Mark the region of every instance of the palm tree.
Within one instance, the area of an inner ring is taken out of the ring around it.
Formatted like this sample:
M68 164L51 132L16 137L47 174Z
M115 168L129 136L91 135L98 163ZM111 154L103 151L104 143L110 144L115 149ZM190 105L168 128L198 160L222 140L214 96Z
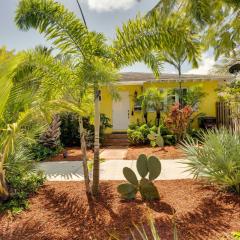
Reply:
M142 95L141 94L138 98L141 103L141 110L142 108L144 118L146 123L148 123L148 111L151 109L155 110L156 114L156 125L159 126L161 116L161 112L163 109L163 104L164 98L166 95L165 93L154 87L150 87L152 88L148 88Z
M168 16L169 14L181 12L182 17L191 21L201 34L203 38L202 42L207 50L210 46L214 48L215 57L217 58L222 55L228 56L235 52L236 49L238 48L240 39L238 34L240 25L239 24L240 2L235 0L214 0L210 1L206 0L160 0L153 9L149 11L148 15L151 15L153 12L158 11L164 16Z
M79 117L79 128L82 153L83 153L83 166L86 191L89 195L90 191L90 183L87 165L87 161L85 137L85 131L82 122L82 117L92 115L92 101L93 95L90 91L85 89L85 83L81 79L81 70L74 62L69 55L64 56L60 55L54 57L42 51L38 48L33 51L28 51L24 60L17 68L14 75L15 84L13 88L12 95L17 96L17 100L24 103L24 105L31 105L32 101L35 100L35 105L39 105L47 118L49 118L49 123L51 123L51 117L63 111L66 111L74 113ZM14 109L15 102L11 100L14 104L9 105ZM31 102L29 102L29 96L31 96ZM10 95L11 99L16 99L14 98Z
M74 57L75 64L79 67L81 74L81 80L83 79L87 88L92 88L94 95L94 107L95 131L94 154L93 180L92 191L93 195L97 195L99 190L99 137L100 115L100 108L99 103L100 89L102 85L107 85L112 81L117 78L116 69L129 64L139 61L144 61L153 70L156 75L159 75L159 62L156 61L155 55L151 53L154 49L162 47L168 42L174 39L178 41L186 46L189 59L196 59L198 52L191 43L195 40L195 36L190 35L190 32L186 25L175 19L169 19L163 23L160 23L155 15L147 20L141 18L128 22L123 31L118 30L117 37L112 46L107 46L103 35L94 32L90 32L82 22L72 13L66 10L64 6L52 0L21 0L17 8L15 20L19 28L23 30L29 30L31 27L37 29L40 33L44 33L47 39L52 41L54 46L63 54L68 54Z

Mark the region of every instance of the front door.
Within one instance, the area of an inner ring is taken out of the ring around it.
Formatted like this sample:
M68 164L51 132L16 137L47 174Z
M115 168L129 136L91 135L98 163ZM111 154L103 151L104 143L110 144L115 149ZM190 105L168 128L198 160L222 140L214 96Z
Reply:
M118 130L126 131L128 127L129 123L129 113L130 109L129 104L129 92L125 91L121 91L120 93L119 91L120 98L119 100L113 101L112 108L112 114L113 130Z

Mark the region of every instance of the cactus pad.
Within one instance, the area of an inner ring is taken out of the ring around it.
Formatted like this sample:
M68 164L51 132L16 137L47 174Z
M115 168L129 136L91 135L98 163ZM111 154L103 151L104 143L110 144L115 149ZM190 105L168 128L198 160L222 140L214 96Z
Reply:
M138 191L137 187L133 185L128 183L124 183L124 184L119 185L117 189L117 190L121 195L121 197L128 200L135 199L137 191Z
M159 147L163 147L164 145L164 140L162 136L160 135L156 137L156 143Z
M148 164L149 176L149 180L151 181L155 179L160 175L161 171L161 165L160 160L156 157L152 156L148 158Z
M139 174L142 178L145 178L147 176L148 172L148 163L147 156L145 154L141 154L141 156L140 154L137 160L136 166Z
M156 138L156 134L155 133L151 133L147 135L147 137L150 141L154 141Z
M138 185L138 180L135 173L134 174L133 170L127 167L124 167L123 170L123 174L124 176L127 180L128 181L132 184L136 186Z
M140 181L140 185L139 190L143 200L159 200L160 198L159 194L157 189L152 182L146 179L143 179Z

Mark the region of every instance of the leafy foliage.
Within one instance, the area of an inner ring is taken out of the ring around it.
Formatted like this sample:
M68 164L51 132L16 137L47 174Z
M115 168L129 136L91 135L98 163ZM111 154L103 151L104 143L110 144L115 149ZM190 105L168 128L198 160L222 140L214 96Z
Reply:
M15 213L19 212L23 209L27 208L28 204L27 197L37 191L37 190L43 183L45 179L44 175L39 171L35 170L35 166L34 164L33 157L30 150L25 146L26 142L24 138L18 138L17 143L15 147L15 151L10 154L5 162L6 178L10 196L8 200L1 204L0 211L9 210Z
M173 132L174 136L175 134L178 142L179 141L183 139L186 135L188 126L190 121L190 118L192 114L192 108L188 106L183 107L185 108L180 109L180 105L179 104L175 104L171 109L167 116L165 120L165 123L169 130Z
M158 132L156 132L158 133L152 132L147 136L150 141L150 145L153 147L157 146L162 147L164 146L164 140L161 134L160 127L158 127Z
M141 125L135 124L131 124L133 125L130 125L127 131L128 137L130 144L134 145L145 144L149 142L148 138L146 137L152 132L156 132L158 127L152 126L149 124L139 124Z
M231 190L233 190L240 194L240 150L239 146L240 142L240 136L237 134L224 129L219 130L211 130L202 133L200 141L196 145L196 142L190 139L183 141L182 147L188 156L188 160L186 163L188 171L193 174L195 178L201 177L205 178L212 182L216 183Z
M148 88L142 95L141 94L138 98L141 104L141 108L143 112L146 123L148 123L147 114L150 109L153 109L156 113L156 125L159 126L161 116L161 112L163 109L163 104L164 98L166 95L166 93L164 92L158 91L160 90L154 87L150 87L152 88Z

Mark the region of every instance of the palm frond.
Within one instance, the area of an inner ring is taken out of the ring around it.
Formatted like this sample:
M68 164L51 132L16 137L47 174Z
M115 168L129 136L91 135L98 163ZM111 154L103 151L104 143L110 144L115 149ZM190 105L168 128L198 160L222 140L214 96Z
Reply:
M21 0L17 8L15 20L18 27L23 30L28 30L31 28L37 29L40 33L44 33L47 39L52 41L55 46L65 53L69 53L74 54L82 58L82 57L86 58L90 55L99 55L102 51L102 46L105 40L103 35L88 31L85 26L83 22L76 17L73 13L69 11L61 4L52 0Z

